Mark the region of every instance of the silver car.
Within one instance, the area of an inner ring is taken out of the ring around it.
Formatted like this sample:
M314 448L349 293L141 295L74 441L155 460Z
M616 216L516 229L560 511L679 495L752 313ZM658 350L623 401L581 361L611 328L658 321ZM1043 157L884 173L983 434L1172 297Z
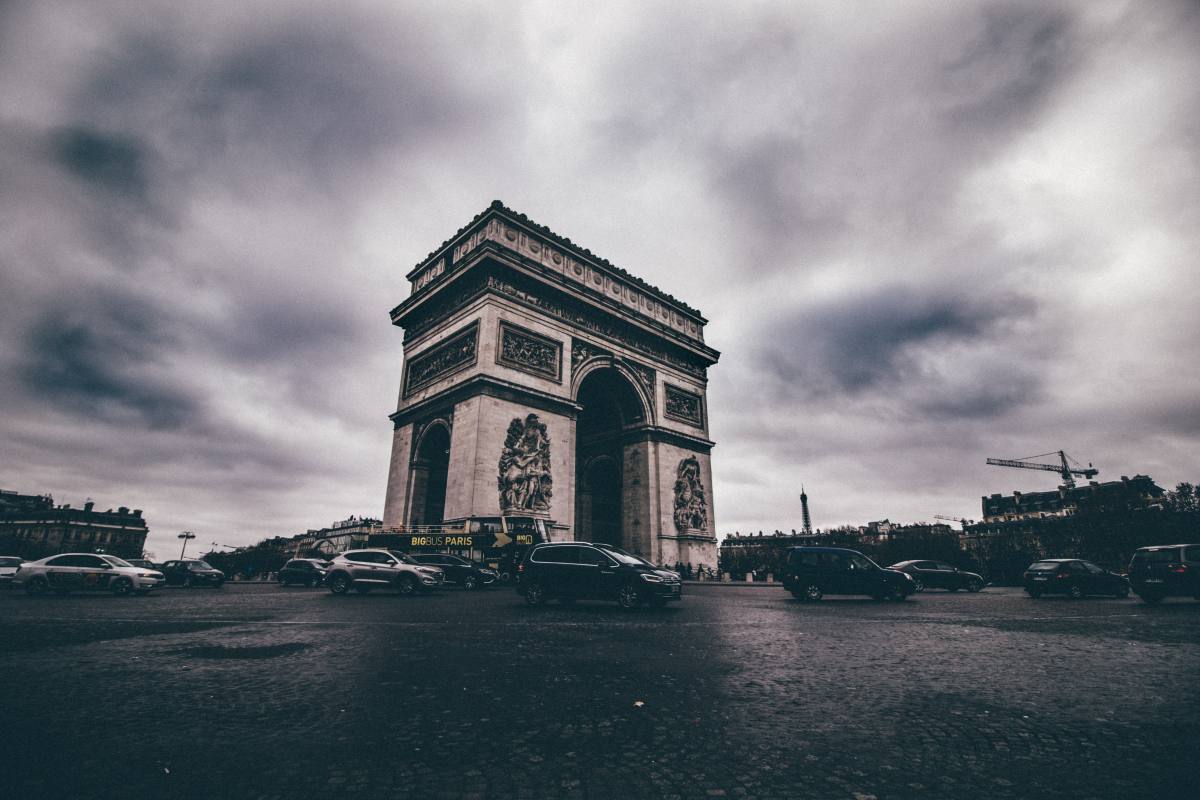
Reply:
M410 595L439 588L445 583L443 569L418 564L403 552L381 549L350 550L335 557L329 565L324 581L334 595L343 595L351 588L363 595L373 589L393 589L401 594Z
M15 585L22 586L29 595L40 595L50 591L60 594L66 594L72 591L106 591L117 595L146 594L166 583L162 572L135 567L115 556L99 554L66 553L23 564L14 577Z

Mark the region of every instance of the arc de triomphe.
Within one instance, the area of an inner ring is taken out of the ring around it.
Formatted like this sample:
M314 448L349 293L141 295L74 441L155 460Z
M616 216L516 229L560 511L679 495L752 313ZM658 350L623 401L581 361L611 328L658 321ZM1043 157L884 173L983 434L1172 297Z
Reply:
M404 368L397 411L391 416L394 429L384 520L384 528L457 523L472 519L515 516L543 518L551 538L609 542L659 563L717 564L706 390L708 369L720 354L704 343L705 319L699 312L496 201L410 272L411 295L391 312L392 323L404 329Z

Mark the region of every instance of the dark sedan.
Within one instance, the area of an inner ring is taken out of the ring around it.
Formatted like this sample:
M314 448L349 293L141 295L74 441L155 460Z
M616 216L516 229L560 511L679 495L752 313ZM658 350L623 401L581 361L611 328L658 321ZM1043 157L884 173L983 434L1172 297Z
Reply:
M198 559L183 559L165 562L159 570L165 575L167 585L182 586L186 587L203 586L221 587L226 579L224 573L214 568L206 562Z
M483 565L453 554L441 553L410 554L410 558L417 563L440 568L444 571L445 582L457 584L469 590L492 584L498 579L498 572Z
M278 571L277 580L281 586L286 587L293 584L314 587L321 585L325 577L328 563L317 559L291 559Z
M981 575L965 571L943 562L924 560L909 560L893 564L889 568L907 573L913 577L916 586L915 591L921 592L928 588L940 588L953 592L964 589L970 592L978 592L984 587L985 582Z
M1023 577L1025 590L1034 600L1046 594L1063 594L1075 599L1090 595L1109 595L1119 598L1128 597L1130 590L1129 581L1123 576L1106 570L1091 562L1080 559L1046 559L1034 563L1026 570Z

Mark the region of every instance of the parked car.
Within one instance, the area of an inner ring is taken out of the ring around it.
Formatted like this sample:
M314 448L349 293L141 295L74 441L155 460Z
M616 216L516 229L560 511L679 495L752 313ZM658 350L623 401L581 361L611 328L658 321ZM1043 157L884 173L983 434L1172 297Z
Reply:
M904 572L913 577L915 586L914 591L921 592L928 588L941 588L953 592L964 589L970 592L978 592L984 587L985 582L981 575L965 571L943 562L923 560L908 560L891 565L888 569Z
M1156 603L1169 596L1190 596L1200 601L1200 544L1181 544L1140 548L1134 552L1128 570L1129 577L1133 591L1147 603Z
M1127 597L1131 588L1129 582L1124 576L1108 571L1089 561L1078 559L1047 559L1032 563L1023 576L1025 590L1034 600L1045 594L1062 594L1074 598L1081 598L1087 595L1110 595L1120 598Z
M0 588L8 588L12 586L13 582L13 577L24 562L23 558L12 556L0 556Z
M408 595L435 590L444 584L444 574L440 568L418 564L405 553L381 549L350 550L335 557L330 564L326 576L325 583L334 595L343 595L352 588L359 593L365 594L374 589L393 589L401 594Z
M294 584L315 587L321 585L327 573L327 562L317 559L293 559L284 564L278 573L277 578L280 585L284 587Z
M447 583L454 583L470 590L496 583L499 573L495 570L457 555L443 554L409 554L416 563L442 568Z
M221 571L214 568L205 561L197 559L167 560L160 569L165 576L168 585L174 585L186 587L207 586L219 587L223 586L225 579L225 574Z
M528 549L518 567L517 589L528 605L537 606L551 598L569 603L579 599L616 600L623 608L633 609L645 603L657 607L682 599L682 586L678 574L652 565L642 559L613 546L583 542L536 544Z
M105 591L118 595L145 594L164 585L163 573L133 566L119 558L110 555L66 553L22 564L14 577L14 582L31 595L42 595L49 591L64 595L73 591Z
M143 569L158 571L160 571L158 565L147 559L123 559L128 563L133 566Z
M784 586L797 600L818 601L826 594L851 595L867 595L879 600L903 600L916 591L915 580L910 574L893 569L882 568L861 553L846 548L803 546L789 548L783 579Z

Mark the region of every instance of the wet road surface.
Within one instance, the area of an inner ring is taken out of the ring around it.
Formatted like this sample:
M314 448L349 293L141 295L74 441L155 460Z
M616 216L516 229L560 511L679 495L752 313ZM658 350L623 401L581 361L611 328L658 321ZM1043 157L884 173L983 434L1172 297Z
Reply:
M1200 751L1200 603L1175 599L1153 608L1132 599L1031 600L1016 590L990 588L979 594L929 592L895 604L841 597L803 604L777 588L688 585L683 603L629 614L606 602L528 609L511 590L447 591L414 599L381 594L335 598L325 590L237 584L221 589L166 589L147 598L84 596L29 598L12 590L0 593L0 780L19 797L273 797L586 798L663 797L966 798L1193 798Z

